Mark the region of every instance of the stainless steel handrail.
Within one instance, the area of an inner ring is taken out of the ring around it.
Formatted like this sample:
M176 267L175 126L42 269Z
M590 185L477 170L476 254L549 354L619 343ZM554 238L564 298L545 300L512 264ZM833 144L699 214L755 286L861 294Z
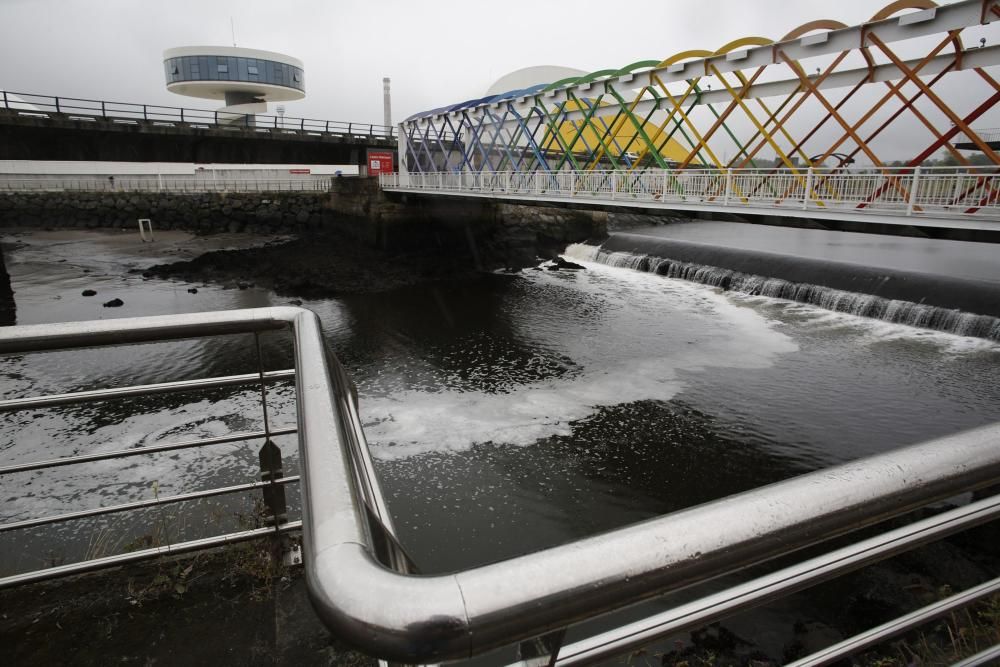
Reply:
M904 513L937 500L994 483L1000 478L1000 425L993 425L837 466L541 552L445 575L412 576L387 569L376 557L372 516L392 534L392 522L369 458L350 382L334 356L328 355L317 316L306 309L276 308L25 327L0 331L0 352L81 347L292 327L294 338L306 577L308 589L318 616L339 636L375 656L409 662L456 659L563 628L575 622L756 564Z

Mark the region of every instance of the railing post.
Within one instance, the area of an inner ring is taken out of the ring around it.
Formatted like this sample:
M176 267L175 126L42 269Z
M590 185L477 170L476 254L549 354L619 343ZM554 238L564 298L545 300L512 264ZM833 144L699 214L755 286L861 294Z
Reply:
M349 122L348 127L348 134L349 136L352 135L352 124L353 123Z
M146 106L144 103L143 108L143 118L144 120L148 120L147 104Z
M668 175L668 170L663 168L661 178L661 192L660 199L661 203L665 202L667 189Z
M617 180L618 174L617 170L613 170L611 174L611 181L610 185L611 193L611 199L615 200L616 196L617 184Z
M325 128L324 132L327 133L329 133L329 121L328 119L325 123Z
M504 171L504 193L509 194L510 189L511 171Z
M184 108L180 108L180 120L183 124L185 122L184 113Z
M732 189L732 168L726 168L725 182L724 189L725 187L724 198L724 206L728 206Z
M921 171L921 166L917 166L913 172L908 200L906 215L911 217L916 201Z
M814 169L811 165L807 170L807 175L802 207L803 211L807 209L813 182Z
M59 99L58 97L54 97L55 106L57 113L61 112Z
M961 187L963 183L965 175L974 175L967 167L964 171L960 172L956 170L954 174L955 180L955 187L953 195L949 205L954 206L958 206L958 201L961 195Z
M3 97L4 109L9 108L8 105L7 92L5 89L3 92Z

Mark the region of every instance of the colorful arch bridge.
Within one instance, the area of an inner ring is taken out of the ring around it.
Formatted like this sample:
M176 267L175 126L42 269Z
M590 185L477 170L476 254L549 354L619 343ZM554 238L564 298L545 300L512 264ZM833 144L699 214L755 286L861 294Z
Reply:
M524 199L589 199L648 207L699 208L765 207L794 215L853 217L891 216L1000 220L1000 132L982 129L1000 126L1000 84L995 68L1000 62L1000 0L965 0L940 6L928 0L897 0L875 13L867 23L851 26L832 19L815 20L793 29L777 40L758 36L735 39L714 50L687 50L661 60L649 60L445 106L412 115L399 125L400 173L381 176L384 189Z

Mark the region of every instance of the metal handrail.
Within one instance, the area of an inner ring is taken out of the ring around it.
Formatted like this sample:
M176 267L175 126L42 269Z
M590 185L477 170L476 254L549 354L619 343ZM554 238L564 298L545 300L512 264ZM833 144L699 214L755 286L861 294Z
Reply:
M280 133L286 132L391 139L395 138L395 127L377 124L290 117L275 115L251 114L159 105L64 97L0 90L0 108L15 111L24 114L44 114L55 113L71 117L133 122L143 121L158 124L180 123L187 125L202 125L226 127L240 126L260 130L272 129Z
M314 608L327 627L343 639L378 657L414 662L461 658L558 630L576 622L744 568L905 513L926 504L995 483L1000 477L1000 425L993 425L833 467L544 551L449 574L418 577L392 570L377 545L380 529L393 536L392 523L368 454L352 386L336 358L327 352L317 315L301 308L276 308L21 327L0 331L0 353L120 344L291 327L294 341L306 580ZM950 528L943 524L933 532L945 535Z

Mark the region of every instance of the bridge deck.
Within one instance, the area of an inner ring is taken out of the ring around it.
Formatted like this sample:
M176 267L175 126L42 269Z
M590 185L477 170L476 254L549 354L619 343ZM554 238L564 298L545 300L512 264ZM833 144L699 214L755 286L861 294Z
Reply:
M731 215L750 214L817 220L866 222L913 227L957 229L984 231L1000 231L1000 217L980 218L959 218L924 215L908 217L876 210L864 211L845 209L824 210L813 208L802 210L756 205L729 206L707 203L657 202L634 200L614 200L597 197L465 192L419 188L394 187L385 189L391 192L428 196L485 198L522 203L564 204L579 207L634 209L663 212L702 213L721 213Z
M732 170L564 171L548 173L494 172L394 174L379 176L384 191L423 195L465 197L613 210L617 208L695 214L714 214L811 220L822 226L847 222L876 226L899 226L919 230L960 230L1000 237L999 175L990 168L920 168L912 169L803 170L763 169Z

